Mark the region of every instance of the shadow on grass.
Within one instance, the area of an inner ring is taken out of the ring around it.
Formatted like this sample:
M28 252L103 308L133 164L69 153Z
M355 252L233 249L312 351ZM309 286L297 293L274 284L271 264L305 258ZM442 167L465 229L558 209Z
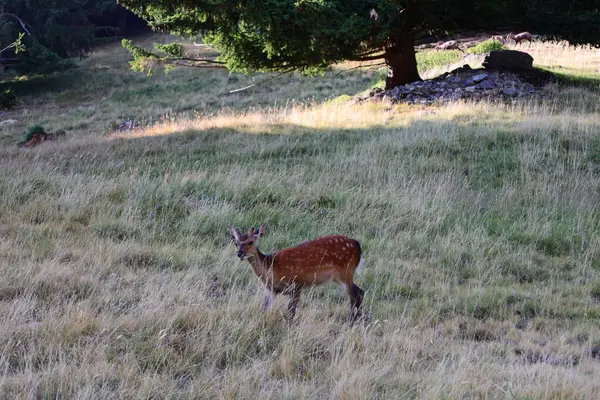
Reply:
M571 86L580 87L600 91L600 74L562 67L544 67L539 69L541 69L549 71L556 75L559 83L564 86Z
M18 97L41 95L50 92L59 92L77 85L81 83L85 78L85 74L76 68L74 68L68 71L59 72L43 75L22 76L0 83L0 91L9 88L13 90Z

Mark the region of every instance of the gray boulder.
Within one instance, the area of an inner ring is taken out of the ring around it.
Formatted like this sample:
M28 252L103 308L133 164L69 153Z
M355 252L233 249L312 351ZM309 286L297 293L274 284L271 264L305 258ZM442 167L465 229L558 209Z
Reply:
M502 50L498 51L492 51L485 59L483 65L486 70L501 70L518 71L526 69L531 69L533 66L533 57L527 53L514 50Z

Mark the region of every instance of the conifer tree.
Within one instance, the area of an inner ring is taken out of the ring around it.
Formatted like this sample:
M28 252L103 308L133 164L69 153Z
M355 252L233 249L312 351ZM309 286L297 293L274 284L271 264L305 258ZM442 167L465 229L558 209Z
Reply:
M574 43L598 43L600 39L600 1L556 0L274 0L118 0L121 4L146 20L155 29L187 36L201 35L204 42L216 48L221 53L217 60L195 60L185 57L180 47L174 46L160 49L169 53L165 57L137 48L130 42L123 43L135 54L134 68L144 69L157 62L205 66L226 66L230 71L241 72L298 70L307 73L316 73L335 63L347 60L381 60L388 67L387 89L419 79L414 48L415 40L432 35L444 35L466 31L478 31L509 27L555 38L567 39Z
M32 71L43 72L59 69L68 64L67 58L79 55L98 40L98 31L103 29L104 33L107 28L98 26L90 21L89 16L118 8L116 0L0 0L0 51L0 65L13 65L22 72L28 72Z

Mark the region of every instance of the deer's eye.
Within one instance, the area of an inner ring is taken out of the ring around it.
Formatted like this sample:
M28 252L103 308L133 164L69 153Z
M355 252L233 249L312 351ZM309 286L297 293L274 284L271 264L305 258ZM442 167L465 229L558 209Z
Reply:
M247 244L247 245L251 246L255 243L253 241L249 241Z

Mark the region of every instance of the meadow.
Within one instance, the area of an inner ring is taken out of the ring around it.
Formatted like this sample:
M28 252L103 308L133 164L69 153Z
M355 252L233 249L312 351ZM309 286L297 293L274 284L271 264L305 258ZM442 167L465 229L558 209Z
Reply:
M13 83L21 107L1 116L19 121L0 132L0 398L250 399L597 399L600 395L600 59L597 48L579 49L556 43L525 45L541 66L565 74L562 83L549 88L547 98L509 103L454 103L430 107L371 103L352 105L344 99L378 83L382 71L337 66L323 77L285 76L234 94L228 92L268 77L231 75L224 71L177 70L149 77L128 70L129 55L116 44L99 49L72 71L47 77L25 77ZM345 293L330 285L303 294L295 325L288 327L283 318L288 299L279 296L271 312L262 311L263 289L247 263L237 259L227 228L230 223L244 230L264 222L267 229L259 247L266 253L326 234L344 234L360 240L367 264L355 282L365 290L365 318L353 326L344 323L349 304ZM65 129L67 138L30 149L16 148L28 124L39 123L51 131ZM114 128L129 117L142 122L139 130L119 132Z

